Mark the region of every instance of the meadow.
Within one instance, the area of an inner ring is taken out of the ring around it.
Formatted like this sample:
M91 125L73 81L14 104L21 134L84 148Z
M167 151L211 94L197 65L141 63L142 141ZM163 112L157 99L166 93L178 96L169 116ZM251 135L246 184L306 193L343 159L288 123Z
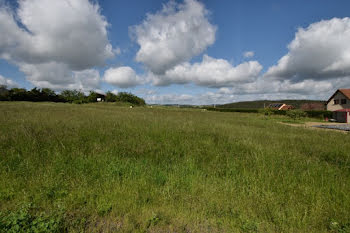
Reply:
M203 111L199 109L186 109L171 107L132 107L104 103L88 104L9 102L1 102L0 110L0 232L201 232L350 232L350 135L333 131L312 130L301 127L292 127L278 123L284 116L266 116L255 113L232 113Z

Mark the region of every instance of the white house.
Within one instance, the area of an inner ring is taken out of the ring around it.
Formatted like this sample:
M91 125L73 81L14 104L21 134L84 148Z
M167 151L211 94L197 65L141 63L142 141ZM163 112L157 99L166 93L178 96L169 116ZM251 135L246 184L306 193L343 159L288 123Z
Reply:
M338 89L329 99L327 102L327 110L333 112L333 118L337 120L339 122L346 123L350 123L350 89Z

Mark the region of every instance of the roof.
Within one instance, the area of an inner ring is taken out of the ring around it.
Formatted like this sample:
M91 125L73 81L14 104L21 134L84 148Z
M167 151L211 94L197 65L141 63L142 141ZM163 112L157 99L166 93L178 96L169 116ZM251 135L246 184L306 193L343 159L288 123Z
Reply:
M343 94L349 99L350 99L350 89L339 89L339 91Z
M286 103L283 107L282 105L279 110L288 110L293 108L293 106L291 105L286 105Z
M340 92L349 99L350 99L350 89L339 89L328 99L327 103L329 103L332 98L339 92Z
M336 112L350 112L350 109L338 109L340 110L336 110Z
M273 108L279 108L284 104L280 103L273 103L268 105L270 106L268 107Z

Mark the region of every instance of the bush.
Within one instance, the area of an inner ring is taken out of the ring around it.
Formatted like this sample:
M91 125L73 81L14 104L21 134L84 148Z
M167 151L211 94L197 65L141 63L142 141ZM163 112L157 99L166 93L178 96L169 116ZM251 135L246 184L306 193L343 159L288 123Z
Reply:
M258 113L259 111L259 109L239 109L223 108L219 108L207 107L209 108L205 108L210 111L228 112L237 112L254 113Z
M85 103L86 101L86 96L81 92L77 90L65 90L61 92L60 97L66 101L67 102L74 103L72 102L79 103Z
M141 98L134 95L130 93L122 92L120 92L116 97L116 101L123 102L128 102L135 105L139 105L140 106L145 105L145 103L144 99Z
M63 214L52 215L48 215L44 213L41 213L37 215L32 214L34 210L31 205L27 205L14 212L0 212L0 232L67 232L64 225L64 221Z
M259 113L261 113L266 116L269 116L275 113L271 110L273 109L267 108L263 108L265 109L259 109Z
M304 111L300 110L290 110L286 112L286 115L294 120L296 120L307 116L307 115Z
M333 114L331 111L321 110L311 110L309 111L305 111L305 113L306 113L308 117L319 118L323 119L327 117L328 118L332 118Z
M75 100L71 103L77 104L81 104L88 103L88 101L81 99L77 99L79 100Z
M106 94L106 98L105 96L106 102L116 102L117 98L117 95L113 94L112 92L108 91Z

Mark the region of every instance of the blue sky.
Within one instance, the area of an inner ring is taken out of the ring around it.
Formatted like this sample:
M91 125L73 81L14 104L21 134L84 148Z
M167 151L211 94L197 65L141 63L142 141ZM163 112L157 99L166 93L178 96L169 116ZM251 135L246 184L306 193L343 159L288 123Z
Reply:
M124 1L101 0L97 1L79 0L66 0L66 4L51 5L49 0L28 0L21 2L0 0L0 73L0 84L23 87L29 89L35 86L52 88L58 91L65 89L73 89L107 91L129 91L145 98L148 103L169 103L208 104L260 99L304 98L326 99L336 88L350 88L350 58L346 54L350 51L349 40L350 22L349 17L350 2L346 0L330 1L323 0L295 1L234 1L226 0L214 1L210 0L164 1L157 0L139 1L134 0Z

